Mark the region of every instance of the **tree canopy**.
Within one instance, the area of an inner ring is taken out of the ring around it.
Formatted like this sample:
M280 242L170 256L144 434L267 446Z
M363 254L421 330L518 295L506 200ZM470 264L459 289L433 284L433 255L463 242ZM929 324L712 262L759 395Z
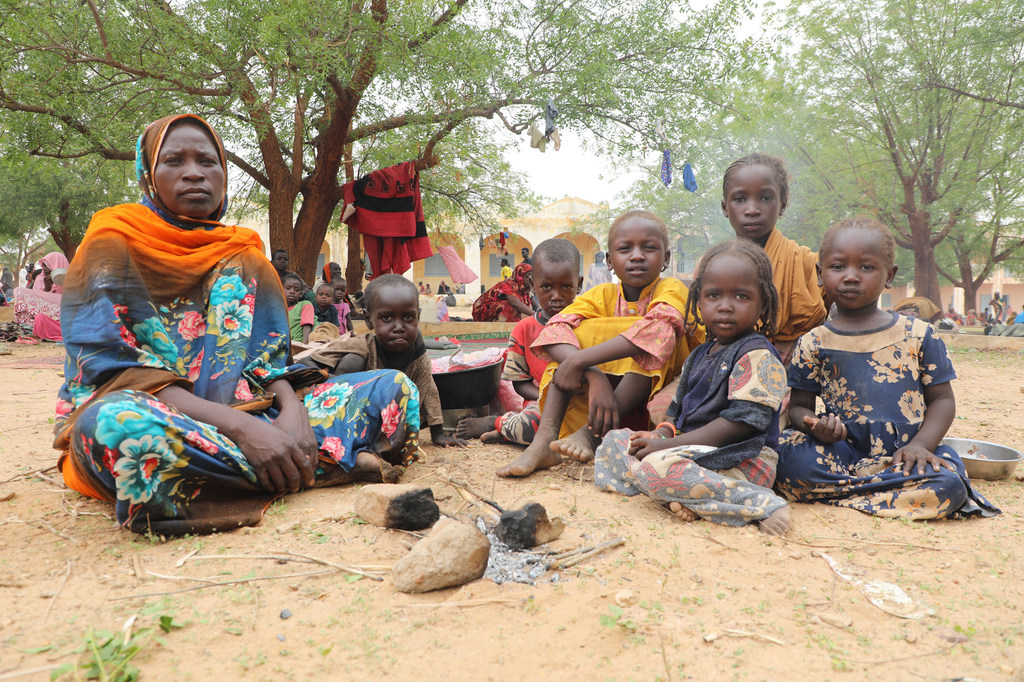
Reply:
M548 99L559 107L561 128L591 131L603 152L632 156L660 118L673 130L683 130L715 109L714 87L760 59L759 46L735 40L733 28L748 9L747 0L722 0L699 13L667 0L524 0L477 4L466 0L358 0L347 4L310 0L273 3L215 0L114 0L102 4L87 0L80 3L8 3L0 22L0 107L30 119L28 142L33 153L71 159L95 154L108 159L132 160L134 140L144 123L178 110L206 115L228 141L230 160L249 177L268 207L271 246L290 250L304 275L311 274L319 246L341 199L340 184L360 174L402 161L415 160L421 170L444 164L447 175L424 180L443 209L477 217L494 208L511 209L522 190L500 157L505 139L485 119L500 121L506 131L517 136L538 120Z

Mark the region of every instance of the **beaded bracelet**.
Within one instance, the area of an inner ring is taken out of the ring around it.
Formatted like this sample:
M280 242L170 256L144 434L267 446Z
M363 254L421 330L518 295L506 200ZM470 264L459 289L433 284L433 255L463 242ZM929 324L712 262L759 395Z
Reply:
M675 426L671 423L666 421L660 423L655 427L655 431L657 431L663 426L665 426L672 430L672 437L676 437L677 433ZM667 438L663 434L662 439Z

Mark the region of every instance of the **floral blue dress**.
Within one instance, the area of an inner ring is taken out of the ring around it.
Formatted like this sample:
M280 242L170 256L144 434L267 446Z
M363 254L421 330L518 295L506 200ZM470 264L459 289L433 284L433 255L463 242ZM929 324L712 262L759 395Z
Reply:
M183 414L153 396L164 387L179 384L205 400L233 406L272 422L276 416L267 386L283 378L301 393L320 449L317 486L343 481L360 451L371 450L391 464L407 464L416 457L420 398L415 384L398 371L378 371L347 375L324 382L325 372L287 363L290 348L287 311L279 278L259 247L259 238L248 230L218 224L189 230L166 222L149 206L123 204L97 213L67 275L62 310L67 354L65 380L59 396L56 448L63 450L59 464L70 487L86 494L114 502L119 523L135 531L172 534L206 532L254 524L277 494L262 488L239 446L211 426Z
M973 488L958 454L947 446L939 446L935 453L955 466L956 472L944 468L906 475L891 466L893 455L916 435L925 417L924 386L949 382L957 377L944 344L925 321L893 314L893 319L881 328L859 334L836 330L827 323L810 331L799 340L789 371L789 386L819 395L827 412L837 415L847 427L848 438L828 445L798 430L785 430L780 441L776 487L792 500L830 503L885 517L928 519L971 514L990 516L1000 512Z

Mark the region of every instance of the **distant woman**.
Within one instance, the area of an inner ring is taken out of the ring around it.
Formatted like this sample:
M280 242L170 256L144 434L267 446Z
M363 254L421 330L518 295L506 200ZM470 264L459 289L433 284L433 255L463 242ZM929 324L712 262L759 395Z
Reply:
M44 340L61 341L62 337L60 321L60 311L63 287L52 279L57 276L58 282L63 282L63 275L69 264L67 259L61 252L50 252L38 262L42 270L36 275L30 289L28 285L14 290L14 306L15 318L18 323L32 328L34 336Z
M535 313L529 301L532 291L532 265L522 263L515 268L510 278L504 279L480 295L473 304L472 315L474 321L488 322L490 321L517 322L525 316L531 316Z

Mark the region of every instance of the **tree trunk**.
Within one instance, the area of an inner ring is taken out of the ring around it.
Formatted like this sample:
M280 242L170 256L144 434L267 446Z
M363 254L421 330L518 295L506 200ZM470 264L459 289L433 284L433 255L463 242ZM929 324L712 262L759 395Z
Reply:
M916 211L909 216L914 246L914 256L915 270L914 275L915 295L926 297L943 310L938 279L938 269L934 254L934 249L930 243L932 235L927 213L920 211Z
M69 225L70 217L70 202L64 199L60 205L58 216L58 226L48 226L47 230L56 244L61 250L67 258L69 262L73 259L77 250L78 242L74 237Z
M964 291L964 313L971 310L977 311L977 295L980 288L980 285L975 285L973 281L968 281L960 284Z

